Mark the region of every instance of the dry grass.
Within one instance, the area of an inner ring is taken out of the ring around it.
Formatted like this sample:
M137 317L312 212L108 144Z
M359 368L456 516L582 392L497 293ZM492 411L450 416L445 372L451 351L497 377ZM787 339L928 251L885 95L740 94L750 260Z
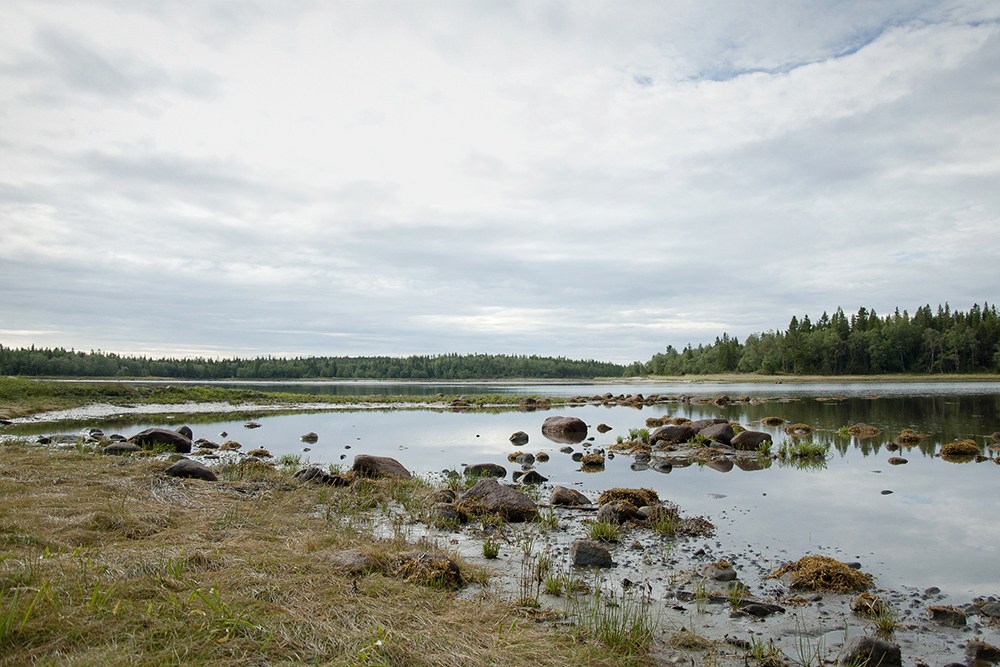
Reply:
M980 453L979 447L972 439L960 440L943 445L939 453L944 460L963 462L971 459Z
M770 574L768 578L777 578L790 573L792 577L792 588L838 592L843 593L864 590L872 586L872 577L858 570L852 569L845 564L827 556L813 555L804 557L797 561L783 566Z
M637 663L603 648L517 619L514 610L492 600L458 604L450 586L408 581L421 572L398 565L403 551L435 551L432 546L407 544L404 539L380 540L371 535L373 522L393 500L415 514L427 490L413 481L370 481L356 487L334 488L299 484L267 465L220 468L220 483L164 477L165 462L143 458L104 457L81 451L60 451L9 444L0 446L0 616L12 608L17 622L0 631L0 665L87 665L184 664L245 665L262 664L403 665L571 664L620 665ZM349 548L361 549L379 566L364 574L341 574L329 565L328 555ZM462 574L476 576L476 571L463 564Z
M602 505L615 502L624 501L630 502L637 507L647 506L654 507L660 503L658 495L654 490L647 488L635 489L616 487L605 491L601 494L598 500L598 505Z

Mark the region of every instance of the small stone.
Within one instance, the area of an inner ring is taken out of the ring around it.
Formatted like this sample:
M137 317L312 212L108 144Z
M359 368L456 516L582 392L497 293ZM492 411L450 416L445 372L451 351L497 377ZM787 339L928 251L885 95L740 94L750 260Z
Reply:
M574 566L583 567L609 568L614 565L609 550L592 540L582 539L574 541L571 548L571 559Z

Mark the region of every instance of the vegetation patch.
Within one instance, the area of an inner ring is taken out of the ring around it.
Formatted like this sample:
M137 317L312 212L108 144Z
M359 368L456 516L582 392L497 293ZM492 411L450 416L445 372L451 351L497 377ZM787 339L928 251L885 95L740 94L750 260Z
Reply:
M941 458L947 461L961 463L968 462L974 459L980 452L978 445L972 439L959 439L954 442L944 445L940 451Z
M657 493L653 489L645 488L636 489L616 487L605 491L599 496L598 505L603 505L616 502L626 501L637 507L649 506L653 507L660 504L660 500Z
M865 590L871 587L872 579L870 575L851 568L846 564L829 557L818 555L805 556L794 563L787 564L771 573L767 578L779 578L787 574L791 574L791 588L844 593Z
M903 429L896 438L896 442L901 445L918 445L922 438L927 437L925 434L919 434L911 429Z
M802 423L797 423L792 425L786 426L784 430L786 434L798 437L806 436L812 434L813 429L810 425Z
M761 419L761 422L764 426L775 427L783 425L786 422L783 418L772 416Z
M848 429L849 434L855 437L862 438L868 438L880 435L882 432L880 428L862 423L851 425Z

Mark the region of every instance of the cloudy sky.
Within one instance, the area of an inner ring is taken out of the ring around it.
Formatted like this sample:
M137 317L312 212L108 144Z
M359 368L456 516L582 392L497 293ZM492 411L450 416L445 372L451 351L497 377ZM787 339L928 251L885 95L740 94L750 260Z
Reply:
M1000 1L665 0L658 2L517 1L197 2L3 0L0 4L0 343L166 355L529 353L620 361L644 360L665 348L786 326L791 315L871 306L880 312L946 302L961 309L1000 297Z

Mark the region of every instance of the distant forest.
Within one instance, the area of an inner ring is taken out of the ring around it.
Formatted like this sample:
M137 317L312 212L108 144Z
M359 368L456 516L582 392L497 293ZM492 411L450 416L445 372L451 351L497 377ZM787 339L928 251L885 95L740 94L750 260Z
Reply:
M995 306L973 306L968 312L952 311L947 304L934 311L927 304L910 315L906 310L882 317L863 307L848 317L839 307L832 316L825 313L815 322L793 316L786 330L751 334L743 343L725 333L709 345L689 346L679 351L671 345L648 361L623 365L600 361L517 355L455 354L400 357L345 357L190 359L131 357L97 351L0 347L0 375L70 377L155 377L185 379L417 379L421 380L626 377L644 375L670 376L727 373L834 375L901 373L1000 373L1000 317Z

